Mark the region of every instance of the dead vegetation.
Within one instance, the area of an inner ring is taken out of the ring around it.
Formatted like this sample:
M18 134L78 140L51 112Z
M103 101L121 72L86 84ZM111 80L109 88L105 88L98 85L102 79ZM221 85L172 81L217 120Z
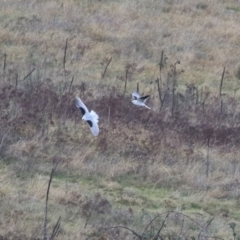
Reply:
M43 239L54 239L159 239L239 239L239 165L240 126L238 122L240 115L239 88L239 18L237 2L217 0L202 2L166 0L162 1L80 1L9 1L0 2L1 23L0 32L1 60L2 64L0 82L0 173L1 177L0 198L2 209L0 216L0 239ZM100 115L100 134L98 138L92 137L73 101L77 93L87 104ZM130 93L137 89L141 93L150 94L151 111L139 108L130 103ZM46 192L49 173L53 164L58 166L51 179L46 201ZM61 215L61 227L57 220ZM47 212L44 217L44 205Z
M106 85L101 85L101 91L109 93L95 99L85 93L92 89L86 85L83 92L83 83L79 85L72 82L55 83L49 79L36 79L32 81L30 73L24 80L18 82L18 86L14 85L12 80L2 82L0 87L1 107L1 159L17 161L11 165L11 170L17 178L23 179L24 171L28 180L41 172L45 174L50 163L59 164L59 173L65 180L66 187L65 191L66 195L55 201L67 208L77 208L76 216L81 216L85 230L91 225L91 232L89 236L98 237L125 239L129 234L137 235L129 226L134 226L133 210L129 210L124 217L119 228L117 225L119 216L115 217L111 202L97 192L93 199L86 196L85 200L81 195L76 199L68 196L69 186L72 184L70 178L76 174L82 178L104 179L108 182L122 182L125 177L131 176L131 184L138 188L147 187L170 189L184 193L187 187L192 193L203 192L206 198L226 199L237 202L239 197L238 182L238 169L239 125L236 120L239 116L239 100L227 95L217 94L206 88L199 88L195 84L187 85L184 93L179 92L178 81L179 77L182 73L176 65L171 66L165 65L167 78L161 77L161 82L155 81L156 89L155 95L160 97L159 92L164 93L164 102L157 99L151 102L154 106L162 104L161 110L145 111L130 104L130 97L120 90L111 89ZM80 91L89 106L93 106L101 117L100 127L102 133L96 140L91 138L86 125L82 124L80 115L73 101L75 91ZM201 229L190 231L183 228L177 232L172 225L173 219L168 224L164 222L171 215L183 213L169 211L157 228L149 233L148 227L138 238L145 239L180 236L184 238L193 237L197 238L197 234L209 236L203 227L205 223L201 223ZM119 203L128 206L144 206L149 204L146 198L136 198L129 193L121 194ZM165 197L163 201L166 208L175 209L179 204ZM227 216L231 215L231 210L224 208L219 213ZM198 206L211 215L211 209ZM224 83L223 78L219 80L220 89ZM169 226L168 230L163 230L163 226ZM76 192L74 196L80 194ZM104 220L104 224L99 223Z

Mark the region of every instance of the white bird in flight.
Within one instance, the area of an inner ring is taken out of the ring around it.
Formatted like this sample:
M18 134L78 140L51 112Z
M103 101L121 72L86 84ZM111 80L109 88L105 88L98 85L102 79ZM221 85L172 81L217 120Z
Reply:
M152 109L145 104L146 100L151 96L149 95L148 95L141 97L137 92L133 92L132 95L132 103L139 106L143 106L149 109Z
M88 109L85 105L78 96L77 98L76 96L75 101L77 108L79 108L82 113L83 117L81 118L88 123L91 131L94 136L98 136L99 132L98 121L99 117L96 113L95 111L91 110L91 112L90 113Z

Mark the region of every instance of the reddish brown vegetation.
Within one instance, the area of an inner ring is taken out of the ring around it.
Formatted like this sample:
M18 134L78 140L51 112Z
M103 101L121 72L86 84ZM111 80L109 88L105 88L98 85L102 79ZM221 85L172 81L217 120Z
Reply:
M93 99L84 95L84 100L89 108L94 108L99 115L100 119L102 150L106 151L107 147L106 132L108 132L106 126L109 120L110 126L107 127L112 131L116 131L119 126L125 125L134 134L127 134L121 131L117 133L122 134L126 142L132 141L136 141L138 133L143 129L150 131L150 137L146 138L149 151L156 151L157 144L165 140L166 135L174 135L174 139L180 139L186 143L192 144L194 143L205 144L209 137L211 140L211 145L228 146L239 146L240 142L240 126L237 120L240 117L238 100L225 96L222 113L220 107L220 99L216 96L210 95L203 107L201 100L197 103L195 95L186 91L185 95L176 95L176 103L173 118L170 113L171 97L167 98L164 106L161 112L155 111L149 111L132 105L129 96L125 96L118 93L113 94L109 91L109 96L104 96L99 99ZM13 86L8 84L2 84L0 87L1 129L0 127L1 135L8 134L7 141L14 143L21 135L21 128L29 124L37 130L31 134L35 134L43 128L43 123L50 124L54 124L56 119L61 119L64 121L68 119L73 121L76 117L80 122L80 115L73 101L74 96L72 92L65 91L62 95L51 81L46 80L28 89L17 89ZM80 89L82 86L74 86L74 89ZM109 132L108 138L112 135ZM31 137L31 135L21 137Z

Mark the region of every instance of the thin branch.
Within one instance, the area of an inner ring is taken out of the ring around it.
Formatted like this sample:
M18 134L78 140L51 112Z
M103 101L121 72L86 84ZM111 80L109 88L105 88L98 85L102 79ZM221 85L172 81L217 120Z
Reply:
M128 75L128 67L126 67L125 80L124 90L124 94L125 94L127 85Z
M91 210L86 220L86 222L84 228L84 230L87 226L91 216L92 216L93 207L95 206L93 206L91 209ZM92 205L93 205L93 204L92 203Z
M110 118L111 108L109 106L108 108L108 126L109 128Z
M171 113L172 118L173 117L175 105L175 85L173 85L172 92L172 102Z
M104 78L108 67L112 60L112 57L111 57L106 66L104 71L102 75L102 78Z
M163 222L162 223L162 224L156 235L154 236L152 240L157 240L159 236L161 231L163 228L167 218L168 218L168 217L170 213L170 211L169 211L166 216Z
M60 223L61 215L58 219L58 220L55 225L53 229L52 233L49 240L53 240L59 231L60 225Z
M158 215L154 217L145 228L144 231L145 232L152 223L154 221L159 217L162 215L166 214L172 211L167 211L160 214L156 214Z
M154 217L148 224L145 228L144 231L145 232L148 228L160 215L158 215Z
M196 104L198 104L199 98L199 94L198 87L196 87Z
M160 81L158 77L156 81L157 81L158 92L159 94L159 98L161 106L162 106L162 99L160 85L159 81Z
M4 57L3 68L4 73L5 72L6 66L6 61L7 55L8 54L4 53Z
M17 89L18 85L18 73L16 73L15 80L15 89Z
M73 76L71 81L69 89L69 93L70 93L74 79L74 76Z
M162 109L165 101L166 96L166 92L165 92L162 98L162 95L160 85L158 77L156 81L157 83L159 96L160 104L160 113Z
M159 96L160 106L161 104L160 110L161 112L161 108L162 109L165 98L165 94L163 98L162 98L161 94L160 81L162 82L161 73L163 66L163 60L164 52L162 49L161 56L161 57L159 65L159 80L157 77L157 83Z
M127 227L123 226L117 226L113 227L105 228L105 230L117 228L121 228L129 230L131 232L141 240L142 240L142 237L134 231Z
M184 221L185 219L183 215L182 218L183 216L182 222L180 234L180 238L183 234L181 233L183 233Z
M5 140L8 136L9 131L10 132L9 130L7 134L5 134L3 135L1 140L0 147L0 152L1 154L1 150Z
M223 83L225 72L225 67L224 67L221 79L220 86L219 97L220 95L220 107L221 113L222 115L223 106L222 93L222 89Z
M68 39L67 37L64 51L63 65L64 71L65 71L66 57L67 48L68 44Z
M213 218L209 220L207 226L206 224L205 230L207 230L207 229L210 225L212 221L213 221L215 217L213 217Z
M221 79L220 86L219 96L221 97L222 93L222 89L223 83L225 72L225 67L224 67Z
M33 69L24 77L22 81L26 80L36 69L35 68Z
M205 228L205 232L213 220L214 218L214 217L210 219L207 224ZM203 231L203 230L202 228L198 235L198 239L200 239L201 235L201 234Z
M159 63L160 77L160 81L161 79L161 71L163 67L163 58L164 52L162 49L160 63Z
M208 146L207 150L207 154L206 165L206 176L208 179L209 173L209 164L210 166L209 157L210 143L210 134L208 137L207 144L207 148Z
M222 115L223 109L223 100L221 98L220 105L220 111Z
M180 212L177 212L173 210L172 212L174 212L183 216L189 219L197 225L198 225L199 229L200 229L201 226L200 225L197 221L187 215L184 214Z
M176 68L177 64L180 64L180 60L178 60L174 63L173 68L173 79L172 94L172 106L171 110L172 116L173 117L175 106L175 92L177 84L177 70Z
M202 107L204 113L205 100L206 101L207 100L210 94L210 92L208 91L206 92L205 93L205 97L203 101L202 102Z
M207 238L217 239L220 240L225 240L223 238L211 236L204 236Z
M45 240L49 239L47 237L47 221L48 209L48 205L49 193L52 180L53 175L55 171L55 168L52 168L49 181L48 184L47 192L46 196L45 211L44 227L43 232L44 236L44 240Z

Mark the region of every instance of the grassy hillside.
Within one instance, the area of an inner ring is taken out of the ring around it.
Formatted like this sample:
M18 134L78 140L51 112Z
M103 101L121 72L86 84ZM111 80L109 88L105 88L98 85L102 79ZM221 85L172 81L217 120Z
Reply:
M1 56L0 103L0 200L1 204L0 221L0 239L43 239L46 195L51 169L55 168L49 192L47 232L48 238L61 215L59 231L55 239L197 239L237 239L240 235L239 182L240 150L240 126L238 120L240 116L239 82L240 76L240 5L238 1L229 0L193 1L188 0L138 1L73 1L15 1L0 1L0 52ZM93 137L86 123L81 120L81 115L73 102L75 95L79 95L89 108L96 111L100 118L100 133L97 138ZM138 83L140 94L151 94L148 104L152 109L143 109L133 105L130 100L132 91L136 90Z

